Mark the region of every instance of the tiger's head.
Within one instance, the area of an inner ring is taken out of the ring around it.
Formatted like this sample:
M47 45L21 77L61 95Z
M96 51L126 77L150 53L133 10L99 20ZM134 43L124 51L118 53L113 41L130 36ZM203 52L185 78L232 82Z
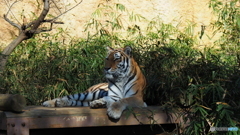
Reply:
M131 51L132 51L131 47L127 46L127 47L119 49L115 49L108 47L107 46L108 51L107 58L106 56L105 62L105 66L104 70L106 78L109 80L116 82L121 81L121 79L127 75L130 70L129 71L131 64Z

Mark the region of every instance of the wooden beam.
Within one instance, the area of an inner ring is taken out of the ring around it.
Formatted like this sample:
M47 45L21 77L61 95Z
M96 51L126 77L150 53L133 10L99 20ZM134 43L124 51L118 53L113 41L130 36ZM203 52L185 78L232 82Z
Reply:
M134 108L130 110L126 110L123 114L119 120L112 120L107 116L105 108L101 109L91 109L88 107L69 107L55 108L51 108L36 106L27 106L22 113L16 113L5 111L0 113L0 118L3 122L0 122L0 130L6 130L10 134L10 129L12 134L18 135L18 133L24 132L24 134L29 134L26 132L32 129L43 129L66 128L74 128L85 127L118 126L142 125L167 124L174 124L178 123L178 121L174 114L168 113L163 110L158 106L154 106L143 108Z

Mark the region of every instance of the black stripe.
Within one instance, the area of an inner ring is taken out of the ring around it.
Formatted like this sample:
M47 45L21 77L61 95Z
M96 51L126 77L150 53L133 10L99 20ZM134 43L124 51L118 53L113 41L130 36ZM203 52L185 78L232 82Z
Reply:
M102 98L108 95L108 92L103 89L100 89L100 91L98 95L98 99Z
M132 95L132 96L137 94L138 92L138 90L135 90L137 91L133 94Z
M78 99L80 102L81 94L81 93L78 93Z
M73 106L73 101L70 102L72 102L70 106Z
M69 95L67 96L68 100L73 99L69 96L71 95Z
M128 80L126 84L124 86L124 90L126 86L126 85L135 78L136 74L136 69L135 69L133 74L132 75Z
M116 95L118 95L116 92L109 88L109 90L115 94Z
M102 98L102 93L103 93L102 89L99 90L98 99L101 98Z
M108 96L108 91L105 91L104 89L102 96L103 97Z
M89 93L85 93L85 95L83 96L85 96L83 100L81 101L85 101L85 100L87 97Z
M121 99L120 98L120 97L116 95L117 96L111 96L113 97Z
M77 105L77 101L74 102L76 102L75 105L76 107Z
M109 83L110 82L117 87L120 92L120 88L114 83L110 80L108 78ZM110 87L109 85L109 89L110 91Z
M80 101L81 105L79 106L83 106L83 101Z
M124 73L126 73L129 66L129 58L127 58L127 64L125 68ZM124 63L125 63L125 62L124 61Z
M136 83L135 83L126 91L125 96L127 95L127 94L131 89L135 84L136 86Z
M124 85L124 89L125 88L127 84L135 78L136 74L134 74L128 79L127 83Z
M116 102L117 101L119 100L117 100L112 97L110 98Z
M91 102L92 101L93 101L95 97L95 95L97 91L96 90L93 94Z

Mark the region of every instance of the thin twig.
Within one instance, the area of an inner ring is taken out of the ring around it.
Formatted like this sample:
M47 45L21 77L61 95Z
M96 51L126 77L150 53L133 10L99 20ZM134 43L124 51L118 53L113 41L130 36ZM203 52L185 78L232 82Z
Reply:
M7 22L13 26L18 28L19 30L20 32L21 30L21 26L13 22L9 19L7 17L9 13L11 10L11 9L15 3L19 2L17 1L16 1L12 4L11 4L6 14L4 14L4 18ZM15 19L18 21L16 18ZM15 16L14 15L14 17L15 17Z
M40 29L36 30L34 34L38 34L42 32L47 32L52 30L52 27L53 23L51 23L50 28L45 30L44 29Z
M63 22L53 21L50 19L46 19L48 20L43 20L43 22L47 22L57 24L65 24Z
M52 1L59 12L60 13L62 14L61 10L59 9L55 1L53 0Z
M10 12L13 5L19 1L14 1L16 2L12 3L12 5L10 5L8 10L6 14L6 16L7 16L9 12Z
M11 9L14 4L18 2L17 0L13 3L10 5L9 2L8 2L5 0L6 4L7 5L9 9L8 12L11 12L12 15L17 22L17 23L21 24L20 23L13 13Z
M82 3L83 0L80 1L80 2L71 8L67 10L58 16L52 19L48 19L52 21L53 21L57 19L61 16L73 9Z

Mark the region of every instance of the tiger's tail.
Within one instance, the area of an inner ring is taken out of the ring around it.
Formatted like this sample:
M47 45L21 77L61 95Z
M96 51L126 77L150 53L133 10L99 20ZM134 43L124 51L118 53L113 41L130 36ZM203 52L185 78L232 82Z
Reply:
M59 107L76 106L89 106L90 102L97 99L103 98L104 96L108 96L108 84L106 83L101 83L96 85L95 85L89 88L89 89L82 93L72 94L74 95L68 95L60 98L56 98L52 100L46 101L43 104L43 106L48 107Z

